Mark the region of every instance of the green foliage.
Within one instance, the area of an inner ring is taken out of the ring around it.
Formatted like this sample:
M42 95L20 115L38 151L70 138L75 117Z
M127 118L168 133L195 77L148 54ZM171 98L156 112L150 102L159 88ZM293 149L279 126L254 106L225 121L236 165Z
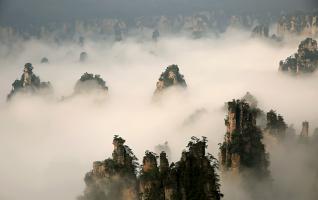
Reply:
M229 114L234 115L234 118L232 124L236 124L235 129L230 132L227 132L225 136L225 141L220 145L220 149L222 158L222 164L226 169L231 167L232 163L232 155L238 155L240 159L240 169L248 168L249 169L255 171L259 178L267 177L269 176L268 165L269 167L268 155L265 150L265 146L262 142L262 133L260 129L256 124L256 118L259 112L259 109L250 107L249 104L244 101L234 100L228 103ZM230 124L229 119L227 115L226 124L228 127Z
M108 87L106 86L106 82L98 75L90 74L86 72L81 77L77 82L75 86L74 91L76 93L84 93L82 92L88 93L92 91L95 91L100 90L106 92L108 91Z
M106 85L106 83L100 76L100 75L95 74L97 75L90 74L86 72L87 73L85 73L81 76L80 81L83 82L90 80L95 80L98 84L99 85L103 88L106 89L108 89Z
M289 71L293 73L297 73L299 72L306 73L310 73L314 72L317 68L318 60L318 56L317 41L312 39L313 38L307 38L301 42L298 48L298 52L294 54L295 55L289 57L284 61L280 61L280 70L283 71Z
M94 170L86 174L85 181L87 187L83 195L78 200L112 200L121 199L122 190L128 187L136 189L136 195L139 187L143 189L139 191L137 199L150 200L165 200L165 189L170 189L171 193L170 200L179 200L183 199L190 200L219 200L223 195L220 191L219 175L215 172L218 168L218 161L210 154L205 155L205 151L208 141L206 137L200 139L196 137L192 137L187 147L188 150L183 152L181 160L175 164L173 162L169 168L167 159L165 162L165 168L157 167L157 161L158 157L154 152L146 151L143 161L143 167L138 178L128 170L133 166L132 161L135 157L129 147L125 146L125 158L127 161L123 166L121 157L114 157L114 155L122 154L122 152L125 140L115 134L113 142L116 148L114 150L113 157L101 162L94 162ZM165 158L165 153L160 154Z
M205 200L208 199L219 199L223 196L220 191L219 177L216 173L216 169L218 169L218 163L216 159L210 154L205 155L205 150L207 147L207 142L208 142L206 137L202 137L202 139L198 139L197 137L192 137L190 141L187 146L188 147L188 151L183 152L183 158L177 164L177 168L179 173L178 177L179 177L187 199Z
M229 151L232 153L240 153L242 148L242 144L241 143L242 139L242 135L238 131L234 131L231 136L231 145L229 147Z
M266 128L265 130L269 131L269 133L281 139L285 136L286 132L286 131L288 127L284 120L283 116L282 116L278 114L273 110L270 110L266 115L267 121Z
M118 135L114 135L113 141L114 141L120 144L124 144L125 142L125 140L121 137Z
M24 67L24 72L21 77L20 80L15 80L12 84L12 89L8 95L6 100L9 100L15 95L18 93L39 94L42 91L46 90L48 91L52 91L52 87L50 83L51 82L41 82L39 77L34 74L33 71L33 67L31 63L26 63ZM25 75L26 71L30 79L30 83L29 81L26 85L25 80Z
M169 77L169 73L171 73L171 72L175 74L175 77L177 81L177 84L183 87L186 87L187 85L182 74L180 74L178 65L171 65L166 68L165 72L162 73L159 79L159 80L164 82L164 86L167 87L174 85L173 81L174 80Z
M122 199L122 191L128 188L134 190L136 186L137 176L136 178L137 169L139 165L136 157L128 146L124 145L125 140L117 135L115 135L113 142L117 147L113 153L113 158L109 158L101 162L94 162L94 167L92 171L86 174L85 179L84 179L87 186L83 196L79 197L79 200L111 200ZM119 158L124 158L124 163L118 161Z

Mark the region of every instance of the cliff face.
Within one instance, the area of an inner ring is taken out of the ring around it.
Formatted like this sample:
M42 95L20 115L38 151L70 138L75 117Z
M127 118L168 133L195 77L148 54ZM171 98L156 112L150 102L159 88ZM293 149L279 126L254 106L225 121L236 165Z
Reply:
M278 20L277 32L279 36L284 37L282 36L293 34L305 36L317 36L318 32L318 15L316 14L296 14L294 15L283 16Z
M18 93L33 94L47 94L51 92L52 92L52 88L50 82L41 82L39 77L34 74L33 71L33 67L31 63L26 63L24 67L23 73L20 79L21 80L16 80L12 83L12 87L13 87L11 91L7 96L7 100L10 100L15 95Z
M184 88L188 87L187 86L186 81L185 83L184 77L179 71L179 67L176 65L171 65L166 68L165 72L162 73L156 85L155 95L156 94L161 93L163 90L169 87L174 86L180 86Z
M181 186L179 190L181 195L181 199L210 199L208 200L220 199L222 196L219 191L218 176L216 175L215 168L218 166L214 158L211 154L206 154L205 150L207 146L207 141L204 137L201 141L197 138L193 138L188 144L188 151L183 152L181 160L176 164L177 173L179 172L177 177L179 177L178 184Z
M269 176L268 165L268 155L265 151L265 147L262 141L262 133L260 129L256 125L256 120L257 110L250 107L248 103L238 100L233 100L232 102L228 102L228 114L224 124L227 126L227 132L226 132L223 144L220 147L220 158L222 169L225 171L229 171L235 174L238 174L244 170L248 170L253 173L256 177L261 178L265 178Z
M107 199L111 200L133 200L137 199L137 190L136 185L137 181L136 176L136 171L138 166L136 158L128 146L124 145L125 141L121 137L115 136L113 141L114 149L112 157L103 161L97 161L93 163L93 170L87 173L85 177L86 188L83 196L79 197L79 200L103 200Z
M311 38L308 38L303 41L300 44L298 48L298 52L294 54L295 55L289 57L284 61L280 61L279 68L280 71L286 72L290 72L294 74L305 73L310 73L314 72L317 68L318 64L318 54L317 41Z
M140 184L141 199L184 200L182 199L211 200L221 199L222 195L219 190L218 177L215 172L216 164L214 159L210 154L206 155L205 151L207 142L205 138L201 140L194 138L188 145L188 151L184 151L180 161L174 164L169 165L168 161L164 152L160 154L160 165L158 169L154 154L147 153L144 159L143 169L139 178L139 179L142 184Z
M146 152L146 154L143 159L143 163L142 167L141 174L139 177L139 187L140 199L143 200L147 200L151 199L155 200L164 199L164 194L163 187L161 187L161 181L160 172L157 163L157 159L155 154L151 152Z
M74 88L74 94L84 94L96 92L98 93L107 94L108 90L108 86L107 88L106 83L99 75L90 74L86 72L81 77L77 82Z
M160 152L159 162L159 166L157 161L158 157L154 153L147 151L143 159L142 167L139 176L136 176L137 163L135 158L128 147L124 146L124 139L115 136L114 141L114 151L112 159L108 159L102 162L94 162L93 170L86 175L85 180L87 186L84 192L84 195L79 198L81 200L130 200L128 199L137 200L218 200L223 196L220 192L218 175L216 173L217 163L213 156L205 153L207 140L204 138L201 140L196 138L192 138L188 145L188 150L183 152L181 160L170 165L165 152Z

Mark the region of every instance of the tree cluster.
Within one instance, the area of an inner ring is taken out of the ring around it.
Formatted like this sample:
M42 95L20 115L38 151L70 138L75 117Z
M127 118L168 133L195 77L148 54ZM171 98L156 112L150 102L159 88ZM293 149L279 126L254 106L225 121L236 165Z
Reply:
M298 52L284 60L285 61L280 61L279 67L280 71L287 72L291 72L292 74L303 73L310 73L314 72L317 68L318 64L318 54L317 41L311 38L307 38L301 42L298 48Z
M83 195L78 199L83 200L175 200L218 200L223 196L220 191L219 177L216 172L218 164L215 158L210 154L205 153L207 146L207 140L204 136L201 140L193 136L186 149L182 154L180 161L169 164L167 157L165 152L161 152L159 158L155 153L148 151L145 152L140 172L136 173L139 166L136 158L128 147L124 145L125 140L118 136L115 136L113 141L114 149L112 157L101 162L94 162L93 170L85 175L86 188Z

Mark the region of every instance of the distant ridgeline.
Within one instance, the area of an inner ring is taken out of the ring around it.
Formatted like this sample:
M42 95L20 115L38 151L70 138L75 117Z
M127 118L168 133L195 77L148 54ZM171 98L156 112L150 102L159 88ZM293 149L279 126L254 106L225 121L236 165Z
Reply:
M79 94L84 94L96 92L98 93L107 94L108 90L108 87L106 86L106 82L98 75L91 74L86 72L81 77L77 82L74 88L74 95Z
M298 48L298 52L294 54L295 55L289 57L284 61L280 61L279 68L279 70L285 72L289 72L293 74L307 73L311 73L315 71L317 69L318 65L318 54L317 41L311 38L308 38L301 42Z
M145 36L146 31L149 30L153 32L149 34L149 40L158 41L158 40L162 33L172 33L177 34L186 32L193 37L196 38L208 35L207 33L212 33L217 34L225 32L227 28L245 28L250 29L253 25L253 21L263 21L267 19L272 20L266 16L254 15L247 14L233 15L218 9L217 11L208 11L196 12L192 14L176 13L173 15L143 16L137 16L133 18L98 18L86 20L80 20L64 22L51 22L37 26L33 25L25 25L21 28L9 27L5 26L0 28L0 37L8 38L21 37L27 39L34 37L42 39L48 39L53 36L56 42L60 43L65 40L69 40L76 41L82 47L85 43L85 38L95 38L104 39L108 37L113 39L115 41L121 41L128 37L136 34Z
M156 82L156 87L155 94L161 93L163 91L167 88L171 87L172 86L179 86L183 88L186 88L187 86L185 79L184 81L184 76L181 74L180 74L178 65L171 65L166 68L166 69L161 75L157 83Z
M293 34L305 36L317 36L318 34L318 13L316 12L310 12L306 13L300 12L299 13L286 15L281 16L279 20L278 21L277 32L278 36L290 35Z
M53 21L39 25L30 24L28 25L25 24L21 27L10 27L6 26L0 27L0 37L7 38L21 37L26 39L35 38L45 39L54 38L59 43L68 40L76 41L82 47L85 43L85 38L94 38L105 39L109 37L116 41L121 41L128 37L136 34L146 36L147 30L152 31L152 35L148 32L149 40L157 41L160 35L164 35L167 33L179 34L180 33L187 33L195 38L209 36L208 32L217 35L225 32L229 29L239 29L254 30L253 33L260 33L267 38L269 27L273 24L277 24L277 29L273 35L281 38L287 35L298 35L312 37L318 35L318 16L317 11L308 11L284 14L282 15L275 14L245 13L233 13L218 9L216 10L204 10L187 14L183 13L176 13L169 15L136 16L132 18L105 17L93 18L89 18L89 20L71 20L66 22L58 21ZM257 27L254 26L256 21Z
M270 174L268 168L269 164L268 157L269 157L265 150L265 146L262 142L263 135L261 130L256 124L256 118L258 113L257 109L253 108L247 103L243 100L234 100L228 103L228 114L224 124L227 126L227 131L225 135L223 144L221 144L220 149L220 160L221 166L223 171L230 171L235 174L238 174L242 172L247 170L260 179L268 178Z
M317 37L318 35L318 12L296 12L298 13L285 14L279 17L279 19L274 21L269 20L261 20L259 24L255 26L252 30L252 37L269 38L276 41L281 41L284 37L289 36ZM277 24L277 29L274 34L270 35L270 27L271 23L273 24Z
M83 195L78 198L80 200L218 200L223 196L220 192L219 178L216 173L217 163L214 157L210 154L206 154L207 142L206 138L200 139L193 137L188 144L188 150L183 152L180 161L169 164L165 151L160 153L159 162L159 167L157 162L158 156L152 152L146 151L139 175L137 175L138 164L136 158L129 147L124 145L125 140L120 137L115 136L113 141L114 149L112 157L103 161L94 162L93 166L93 170L86 174L85 179L86 187Z
M20 79L21 80L15 80L12 85L13 88L7 97L7 100L11 100L15 95L19 93L24 94L48 94L52 92L53 90L51 85L50 82L41 82L39 77L34 74L33 71L33 67L31 63L26 63L24 67L23 73Z

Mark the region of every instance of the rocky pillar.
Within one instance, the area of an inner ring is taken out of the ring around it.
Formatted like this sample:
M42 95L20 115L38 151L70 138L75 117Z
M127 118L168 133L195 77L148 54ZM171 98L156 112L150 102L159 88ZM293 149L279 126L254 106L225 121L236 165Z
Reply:
M305 121L302 123L302 130L300 135L303 137L308 137L309 133L308 135L309 131L309 122Z

